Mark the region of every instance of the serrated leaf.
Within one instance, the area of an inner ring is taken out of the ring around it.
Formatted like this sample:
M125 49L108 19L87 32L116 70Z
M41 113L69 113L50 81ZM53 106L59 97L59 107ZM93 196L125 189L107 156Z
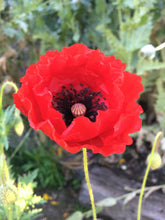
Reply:
M15 22L18 26L19 25L20 28L26 33L28 30L28 24L23 21L19 19L16 19Z
M117 200L115 198L111 197L107 198L98 202L96 205L102 207L111 207L117 204Z
M11 27L7 26L3 26L2 28L4 35L5 35L11 38L16 37L18 37L19 40L24 40L23 36L21 32Z
M157 101L155 106L156 106L157 111L161 112L159 113L165 114L165 95L164 97L165 93L165 89L163 87L163 82L160 81L162 80L158 80L157 83L158 95L155 97L157 97Z
M165 130L165 89L163 85L163 80L162 82L161 77L157 82L157 86L158 94L154 96L158 99L157 100L155 105L155 109L157 114L157 118L163 130L164 128Z
M165 67L165 63L161 62L157 61L159 60L151 61L153 60L148 60L140 59L137 66L137 70L136 72L140 75L144 73L146 71L154 70L159 69L164 69Z
M134 44L139 46L136 48L140 48L149 42L149 37L151 32L152 26L153 26L151 22L147 22L146 24L137 28L134 38L135 37L134 41L135 40Z
M136 192L133 192L129 194L128 195L124 200L123 205L125 205L130 201L136 196Z
M6 127L8 124L12 124L13 119L14 121L14 116L15 106L13 105L14 106L10 106L5 110L4 115L5 123Z
M104 27L104 25L100 25L95 29L102 31L104 35L105 36L110 48L114 51L116 57L120 59L124 62L127 62L127 57L129 56L129 52L126 49L122 44L112 32L111 30Z
M38 169L33 170L35 171L30 172L29 171L27 175L19 176L19 182L22 182L28 185L28 184L32 182L35 184L35 182L33 182L34 180L37 176L38 174Z
M76 211L76 212L71 215L71 216L66 219L67 220L82 220L83 218L83 213L79 211Z
M135 27L132 27L132 30L126 31L125 30L123 40L123 44L127 49L129 51L138 51L136 50L140 49L149 42L149 38L152 28L152 24L151 22L147 22L147 24L140 26L136 28L136 24L135 24L131 21L129 22L132 22Z

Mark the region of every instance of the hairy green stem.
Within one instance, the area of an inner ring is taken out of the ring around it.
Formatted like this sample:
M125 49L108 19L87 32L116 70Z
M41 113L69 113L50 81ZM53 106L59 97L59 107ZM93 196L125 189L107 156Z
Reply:
M160 132L159 131L155 138L152 149L151 154L150 160L149 160L148 164L144 177L141 189L141 192L139 197L138 210L137 220L140 220L141 218L141 212L142 200L145 188L146 183L148 176L152 161L153 156L155 149L155 148L158 144L158 143L160 140L162 133Z
M9 215L8 220L13 220L13 204L10 204L9 207Z
M0 155L4 153L4 144L0 144Z
M85 148L83 148L83 154L84 166L84 170L86 181L88 188L90 198L91 202L92 209L93 213L93 220L97 220L96 214L96 210L95 206L93 193L90 182L88 169L87 154L87 149Z
M29 129L21 141L15 149L11 156L10 155L10 160L15 156L18 151L19 151L23 144L30 134L32 130L32 128L29 128Z

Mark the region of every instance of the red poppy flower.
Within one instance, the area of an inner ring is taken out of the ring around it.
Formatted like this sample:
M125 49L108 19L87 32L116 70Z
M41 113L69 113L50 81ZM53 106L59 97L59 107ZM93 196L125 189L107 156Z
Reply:
M141 120L138 115L142 112L142 108L135 102L139 98L139 94L143 89L141 82L141 77L123 70L127 66L112 55L106 57L99 49L95 50L90 49L80 43L72 46L63 48L61 52L56 51L49 51L44 55L42 55L37 63L29 66L24 77L21 78L22 86L14 96L16 107L24 114L28 116L29 122L31 127L42 130L47 135L65 149L72 153L77 153L82 147L90 149L95 153L100 153L106 156L115 153L120 153L124 151L126 145L132 144L132 138L127 135L138 131L141 127Z

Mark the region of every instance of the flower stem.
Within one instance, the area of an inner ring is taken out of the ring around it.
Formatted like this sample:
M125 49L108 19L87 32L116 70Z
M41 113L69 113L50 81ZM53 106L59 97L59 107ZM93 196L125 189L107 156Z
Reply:
M10 157L10 162L11 160L16 154L20 149L24 143L25 141L29 136L32 130L32 128L29 128L29 129L21 141L15 149L11 156Z
M165 42L163 42L163 43L156 47L156 51L163 50L161 49L165 48Z
M4 144L1 144L0 142L0 155L4 153Z
M84 170L86 181L88 188L90 198L92 207L93 215L93 220L97 220L96 213L96 211L95 206L93 193L90 182L88 169L87 154L87 149L85 148L83 148L83 154L84 166Z
M163 133L159 132L158 133L155 138L151 152L151 156L149 161L148 164L143 180L143 181L140 194L139 199L138 207L138 211L137 220L140 220L141 218L141 212L142 200L144 192L147 179L151 165L152 160L155 149L158 145L160 141L162 134Z
M8 220L13 220L13 204L10 204L9 207L9 213Z
M0 157L0 185L5 185L8 181L9 183L10 178L9 171L7 164L6 159L4 154L1 154Z

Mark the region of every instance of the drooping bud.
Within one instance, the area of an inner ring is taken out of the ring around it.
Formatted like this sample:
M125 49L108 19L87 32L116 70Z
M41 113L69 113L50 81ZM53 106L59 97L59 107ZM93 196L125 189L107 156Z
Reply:
M84 104L80 103L75 103L73 106L72 104L71 111L74 117L84 116L86 112L86 106Z
M23 134L24 129L24 125L22 120L20 116L19 116L17 120L16 121L15 125L14 126L15 131L19 137L20 136Z
M151 163L151 169L154 170L158 169L161 165L162 164L162 160L161 157L158 152L154 152L153 155ZM147 162L148 164L151 158L151 154L149 154L147 158Z
M141 48L139 55L143 58L147 58L152 60L153 59L155 58L156 54L156 49L152 44L149 44L145 45L145 46Z
M1 185L0 188L0 201L4 204L10 204L15 202L17 198L17 192L18 194L17 189L14 185L10 184L6 184L8 185Z

